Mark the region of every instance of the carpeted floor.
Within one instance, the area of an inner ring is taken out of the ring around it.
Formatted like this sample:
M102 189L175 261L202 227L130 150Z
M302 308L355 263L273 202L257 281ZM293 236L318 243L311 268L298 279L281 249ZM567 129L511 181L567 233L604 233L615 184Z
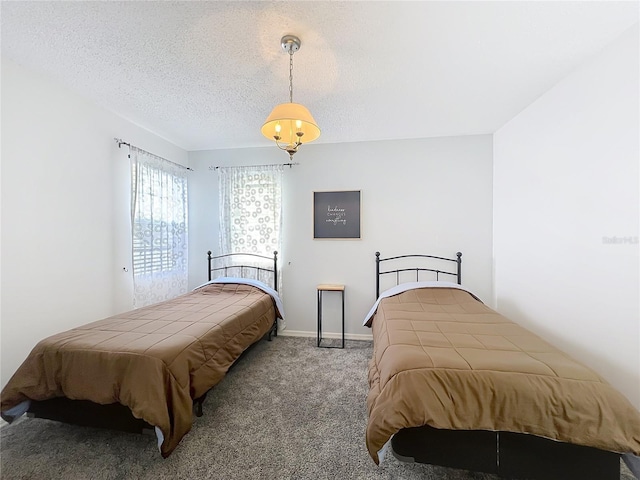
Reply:
M250 350L206 398L203 417L195 418L193 427L169 459L162 459L157 450L155 437L72 426L44 420L24 418L13 424L0 428L0 474L3 479L359 479L436 479L440 480L497 479L491 475L417 464L404 464L389 454L381 466L376 466L368 455L364 440L366 423L367 365L372 351L370 342L347 341L347 349L322 349L314 346L314 339L279 336L273 342L261 341ZM621 479L634 480L629 471L623 465Z

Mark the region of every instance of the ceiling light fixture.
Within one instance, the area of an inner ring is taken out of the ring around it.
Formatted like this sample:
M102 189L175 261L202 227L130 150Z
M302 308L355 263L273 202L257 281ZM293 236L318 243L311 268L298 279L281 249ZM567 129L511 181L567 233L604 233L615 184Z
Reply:
M308 109L301 104L293 103L293 54L299 50L301 43L298 37L291 35L284 35L281 40L281 45L284 51L289 54L289 103L278 104L273 110L262 127L261 131L264 136L275 141L277 146L288 153L291 160L301 144L313 141L320 136L320 130Z

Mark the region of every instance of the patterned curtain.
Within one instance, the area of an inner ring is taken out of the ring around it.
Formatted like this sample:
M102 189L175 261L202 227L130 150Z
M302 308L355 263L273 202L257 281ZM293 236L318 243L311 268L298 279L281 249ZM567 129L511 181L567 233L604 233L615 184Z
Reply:
M131 199L134 294L134 304L136 308L166 300L187 292L188 276L187 169L131 145L130 150L132 174L132 190Z
M220 237L219 254L242 253L252 253L272 257L274 251L280 252L281 238L280 239L282 211L281 205L283 165L266 165L264 166L232 167L222 167L218 168L220 217ZM257 264L248 257L240 261L246 264ZM272 287L273 282L263 278L258 278Z

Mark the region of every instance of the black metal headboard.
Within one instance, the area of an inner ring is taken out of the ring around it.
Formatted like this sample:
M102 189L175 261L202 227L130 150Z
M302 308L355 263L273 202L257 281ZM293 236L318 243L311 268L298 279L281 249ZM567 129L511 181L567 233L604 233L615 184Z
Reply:
M208 259L208 280L212 281L212 272L224 270L225 277L229 269L240 269L241 273L241 276L244 276L244 269L249 269L250 271L261 272L268 272L273 273L274 282L273 287L275 291L278 291L278 276L277 259L278 251L273 251L273 257L266 256L250 253L235 253L216 256L212 256L212 251L207 251ZM265 268L252 265L232 265L212 268L212 261L229 257L234 257L236 256L241 256L245 257L247 256L256 257L265 260L269 260L273 261L273 268Z
M416 281L419 281L419 272L423 271L427 271L436 273L436 280L438 280L440 274L455 276L458 284L461 284L461 274L462 252L456 252L456 258L454 259L428 255L404 255L380 259L380 252L376 252L376 300L380 294L380 276L385 274L396 273L396 283L399 283L399 272L416 271ZM399 268L394 270L380 271L380 263L403 258L424 258L442 260L456 263L457 267L455 272L448 271L432 268L417 267L405 268Z

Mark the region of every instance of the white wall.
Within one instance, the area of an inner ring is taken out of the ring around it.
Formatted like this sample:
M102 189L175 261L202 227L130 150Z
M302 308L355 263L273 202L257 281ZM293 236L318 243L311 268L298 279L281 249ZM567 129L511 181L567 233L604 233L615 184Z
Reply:
M48 335L131 308L131 276L121 269L130 266L129 215L129 172L126 148L118 149L113 137L118 137L171 160L190 165L196 170L190 174L190 282L193 287L206 279L205 251L218 249L217 174L207 167L217 165L287 162L287 155L273 147L188 153L65 89L61 86L4 58L2 64L2 244L1 334L2 381L3 386L35 344ZM490 303L493 296L491 284L491 199L492 145L490 136L479 136L332 145L306 145L296 158L302 165L285 170L283 272L288 331L314 334L316 327L315 287L318 283L337 282L346 284L347 333L369 335L369 330L359 325L374 299L374 252L379 249L384 256L421 251L451 257L458 249L464 253L464 282ZM355 189L362 190L362 240L346 241L312 239L312 191ZM335 333L339 329L336 298L327 297L326 331Z
M316 285L322 283L340 283L346 286L346 332L352 335L370 335L370 330L360 325L375 299L375 251L379 250L383 257L409 253L427 253L453 258L458 250L463 251L463 283L471 288L490 305L493 299L491 262L492 242L492 137L488 135L395 141L305 145L293 159L301 164L284 170L282 270L283 274L283 301L285 306L287 331L316 334ZM287 155L273 146L263 148L191 152L188 161L196 171L191 181L190 266L192 287L206 280L205 252L218 249L218 212L217 173L209 170L209 166L288 162ZM360 190L362 201L361 240L314 240L312 217L313 191ZM326 296L326 333L339 332L337 296Z
M38 341L49 335L132 308L131 273L122 272L123 267L130 267L129 166L126 147L119 149L113 138L117 137L169 159L186 164L187 152L70 92L61 86L15 64L4 56L2 60L1 233L1 378L3 386Z
M639 126L638 30L637 26L581 68L562 81L494 134L494 248L496 305L498 310L539 334L600 373L640 408L640 374L639 249ZM606 244L604 237L625 237L628 243Z

